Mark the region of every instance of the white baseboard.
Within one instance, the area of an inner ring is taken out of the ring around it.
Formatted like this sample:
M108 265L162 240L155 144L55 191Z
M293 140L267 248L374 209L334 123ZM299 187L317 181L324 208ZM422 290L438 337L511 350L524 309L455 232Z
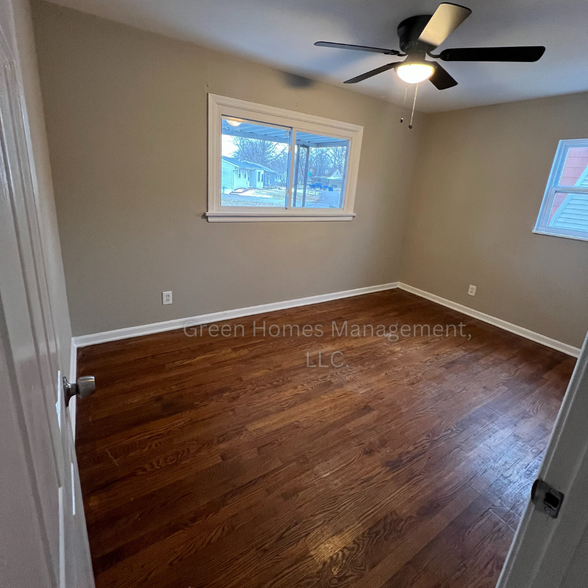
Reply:
M580 354L580 349L529 330L422 290L400 282L386 284L303 298L219 312L139 326L120 329L72 338L69 381L74 383L77 378L77 349L81 347L173 330L180 329L188 322L193 326L238 318L280 310L346 298L398 288L510 332L577 358ZM69 407L74 441L76 432L76 412L77 398L73 397Z
M414 294L459 312L530 340L543 345L554 349L576 358L580 356L580 349L535 332L465 306L461 304L453 302L436 295L403 283L399 283L398 287L403 290Z
M259 314L336 300L398 288L398 282L383 284L320 295L305 297L281 302L271 303L189 317L167 321L74 337L71 344L77 348L151 334L180 329L188 322L193 326L234 319Z
M434 302L538 343L562 352L573 357L579 357L580 349L508 322L403 283L394 282L385 284L290 300L195 316L80 336L72 338L72 354L70 374L70 381L76 381L76 371L77 349L81 347L179 329L189 322L191 326L206 324L270 312L325 302L398 288Z

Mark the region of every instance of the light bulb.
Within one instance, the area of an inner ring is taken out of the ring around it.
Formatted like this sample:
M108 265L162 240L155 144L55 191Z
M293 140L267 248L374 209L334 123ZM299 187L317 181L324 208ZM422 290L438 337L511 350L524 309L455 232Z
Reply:
M226 119L229 125L236 127L240 125L241 123L241 121L234 119Z
M419 83L430 78L434 74L435 70L434 66L427 63L404 63L395 69L397 74L404 82L412 84Z

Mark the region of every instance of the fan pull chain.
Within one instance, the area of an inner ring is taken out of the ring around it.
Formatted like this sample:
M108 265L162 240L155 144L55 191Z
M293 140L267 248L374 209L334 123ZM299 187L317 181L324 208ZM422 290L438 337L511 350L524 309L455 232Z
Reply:
M410 124L409 122L408 128L411 129L413 128L413 122L416 105L418 90L419 85L417 82L415 89L413 104L411 115Z
M403 109L407 108L406 107L406 101L407 97L408 85L406 85L405 88L403 104ZM403 115L400 119L400 123L404 123L404 119Z

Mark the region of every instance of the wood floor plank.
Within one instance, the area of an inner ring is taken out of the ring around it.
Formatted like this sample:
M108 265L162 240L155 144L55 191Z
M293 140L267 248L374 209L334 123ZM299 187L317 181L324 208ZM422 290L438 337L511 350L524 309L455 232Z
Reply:
M574 359L405 292L391 291L224 322L231 337L214 336L204 327L192 338L181 330L83 348L78 353L79 374L96 376L97 394L79 403L77 450L97 588L199 588L303 588L340 587L371 588L490 588L496 581L535 476L574 365ZM388 337L377 336L377 325L398 328ZM310 325L310 337L296 332L296 326ZM328 363L333 351L342 362L339 368ZM347 336L339 334L347 320Z

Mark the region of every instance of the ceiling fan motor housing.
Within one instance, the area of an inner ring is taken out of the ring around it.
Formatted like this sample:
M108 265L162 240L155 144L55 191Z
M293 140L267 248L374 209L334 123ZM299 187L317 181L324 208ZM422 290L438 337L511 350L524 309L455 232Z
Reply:
M418 15L403 20L398 26L397 31L399 38L401 51L408 54L416 53L425 54L434 48L428 44L418 40L425 27L433 15Z

